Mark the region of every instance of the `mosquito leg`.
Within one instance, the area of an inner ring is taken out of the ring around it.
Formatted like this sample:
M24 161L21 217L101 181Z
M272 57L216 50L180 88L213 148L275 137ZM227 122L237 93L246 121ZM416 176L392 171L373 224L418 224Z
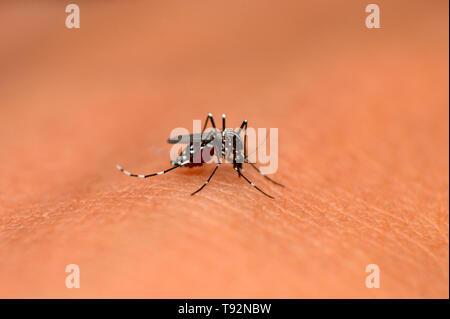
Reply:
M204 135L203 135L206 129L209 120L210 122L211 120L211 124L215 132L217 132L217 130L213 117L211 113L209 113L206 118L204 126L200 135L200 137L201 141L204 137ZM196 144L198 144L197 143L193 143ZM198 142L198 140L196 141ZM194 140L195 142L195 139Z
M222 114L222 131L225 131L226 127L226 115L224 114Z
M239 129L237 133L239 135L244 127L245 127L244 134L244 158L247 158L247 128L248 124L247 120L244 120Z
M275 184L282 187L286 187L284 185L280 183L275 181L266 175L254 164L249 162L247 158L245 161L245 162L249 164L265 178Z
M244 158L248 157L247 156L247 121L245 125L244 138Z
M236 150L237 146L236 136L233 136L233 167L234 169L238 168L237 161L236 163L237 149ZM237 170L238 172L239 177L241 176L240 171L241 170Z
M172 167L163 171L151 174L146 175L136 174L130 172L124 169L118 164L116 166L118 170L119 170L125 174L126 175L133 177L143 178L147 178L152 176L161 175L166 173L176 168L181 167L180 165Z
M210 122L211 120L211 124L215 130L217 130L213 117L211 113L209 113L207 117L202 131L202 136L207 126L209 120Z
M199 192L209 183L216 171L220 165L221 164L220 162L218 163L217 164L215 168L207 180L201 187L191 194L191 196L192 196Z
M237 170L239 175L243 177L248 183L262 193L266 196L272 199L274 199L274 197L266 193L258 187L252 182L244 175L240 172L240 169L236 168L234 169Z

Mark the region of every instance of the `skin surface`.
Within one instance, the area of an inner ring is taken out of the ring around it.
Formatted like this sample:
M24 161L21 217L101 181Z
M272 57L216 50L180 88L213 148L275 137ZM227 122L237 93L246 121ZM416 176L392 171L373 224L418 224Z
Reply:
M152 2L116 1L77 1L81 10L81 29L65 29L65 5L58 1L1 1L0 99L0 298L260 298L449 298L449 188L448 1L379 1L382 29L366 29L365 1L156 1ZM219 123L222 112L227 114L228 127L237 127L247 118L250 127L279 128L279 169L272 177L286 185L285 189L269 183L250 168L245 171L250 179L277 199L270 200L253 189L227 165L219 169L210 184L193 198L188 194L200 187L214 168L214 163L191 169L185 168L144 180L124 176L114 168L117 163L136 173L153 173L169 167L167 138L174 127L192 128L192 119L204 120L210 111ZM67 264L80 265L81 289L66 289ZM380 269L380 289L367 289L365 284L367 264L377 264Z

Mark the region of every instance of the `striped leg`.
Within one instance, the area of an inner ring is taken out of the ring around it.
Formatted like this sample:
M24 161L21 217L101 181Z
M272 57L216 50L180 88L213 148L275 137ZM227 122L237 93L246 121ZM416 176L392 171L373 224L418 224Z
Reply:
M241 176L252 186L262 193L266 196L272 199L274 199L274 197L266 193L258 187L245 176L244 176L238 168L235 168L235 169L238 173Z
M200 135L200 141L199 139L195 139L193 140L194 142L193 144L195 149L198 150L198 149L201 145L205 145L204 140L203 141L205 131L207 127L208 121L211 121L211 124L215 132L217 132L218 131L215 124L213 117L211 113L209 113L206 118L205 123ZM196 162L197 162L197 158L193 161ZM197 154L200 154L201 156L201 152Z
M233 136L233 168L235 168L236 169L238 165L237 166L236 157L237 150L236 143L237 145L236 136ZM240 173L239 173L240 171L238 170L239 176L240 178Z
M118 170L119 170L125 174L132 177L145 178L147 178L152 176L161 175L166 173L176 168L180 167L182 166L174 166L170 168L163 171L151 174L146 175L136 174L130 172L124 169L119 165L117 164L116 166Z
M245 161L249 164L256 170L265 178L275 184L282 187L286 187L284 185L280 183L275 181L264 174L255 164L251 163L246 159Z
M239 129L237 133L239 135L244 127L245 127L244 134L244 158L247 158L247 128L248 124L247 120L244 120Z
M211 120L212 127L217 131L213 117L211 113L209 113L206 120L202 131L202 136L207 126L209 120L210 122Z
M226 127L226 115L224 114L222 114L222 131L225 131Z
M216 171L220 165L222 163L218 162L215 168L207 180L201 187L191 194L191 196L192 196L199 192L209 183Z

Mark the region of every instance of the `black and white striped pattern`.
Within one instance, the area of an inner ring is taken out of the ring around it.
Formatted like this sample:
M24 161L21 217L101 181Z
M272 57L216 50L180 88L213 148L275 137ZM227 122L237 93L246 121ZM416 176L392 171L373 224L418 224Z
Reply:
M245 161L245 162L251 165L255 170L259 172L260 176L261 175L268 180L273 183L279 186L284 187L284 185L280 183L275 181L267 176L254 164L249 162L247 158Z
M118 170L119 170L124 173L124 174L133 177L144 178L153 177L151 176L161 175L166 173L180 166L174 166L166 170L151 174L146 175L136 174L130 172L124 169L118 164L116 166Z
M215 168L207 180L200 188L195 191L196 192L191 193L191 197L192 196L199 192L208 184L219 167L221 163L220 162L218 163L217 164Z
M241 170L240 169L236 167L235 169L238 173L238 175L242 177L253 187L259 191L266 196L272 199L274 199L274 197L266 193L258 187L244 175L243 175Z

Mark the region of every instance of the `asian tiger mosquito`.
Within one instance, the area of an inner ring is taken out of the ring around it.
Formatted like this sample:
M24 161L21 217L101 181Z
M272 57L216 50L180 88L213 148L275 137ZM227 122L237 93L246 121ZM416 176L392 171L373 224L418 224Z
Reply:
M174 138L169 138L168 143L173 144L187 142L188 145L181 152L178 157L171 161L172 167L163 171L147 175L135 174L128 171L117 165L118 169L125 174L132 177L145 178L164 174L176 168L185 166L188 167L200 166L207 161L208 156L216 156L218 161L216 166L209 177L201 187L190 195L194 195L202 190L210 181L221 164L222 159L233 163L233 167L237 172L239 177L243 177L249 184L269 198L274 199L274 197L264 192L245 176L242 174L243 168L243 163L249 164L265 178L275 184L283 187L285 186L273 180L267 176L253 163L249 162L247 155L247 120L243 121L239 129L236 131L230 128L226 128L226 117L224 113L222 116L222 130L217 129L212 115L210 112L207 117L203 128L201 134L180 135ZM205 133L207 126L209 120L213 129L209 132ZM240 134L244 128L244 141L242 141Z

